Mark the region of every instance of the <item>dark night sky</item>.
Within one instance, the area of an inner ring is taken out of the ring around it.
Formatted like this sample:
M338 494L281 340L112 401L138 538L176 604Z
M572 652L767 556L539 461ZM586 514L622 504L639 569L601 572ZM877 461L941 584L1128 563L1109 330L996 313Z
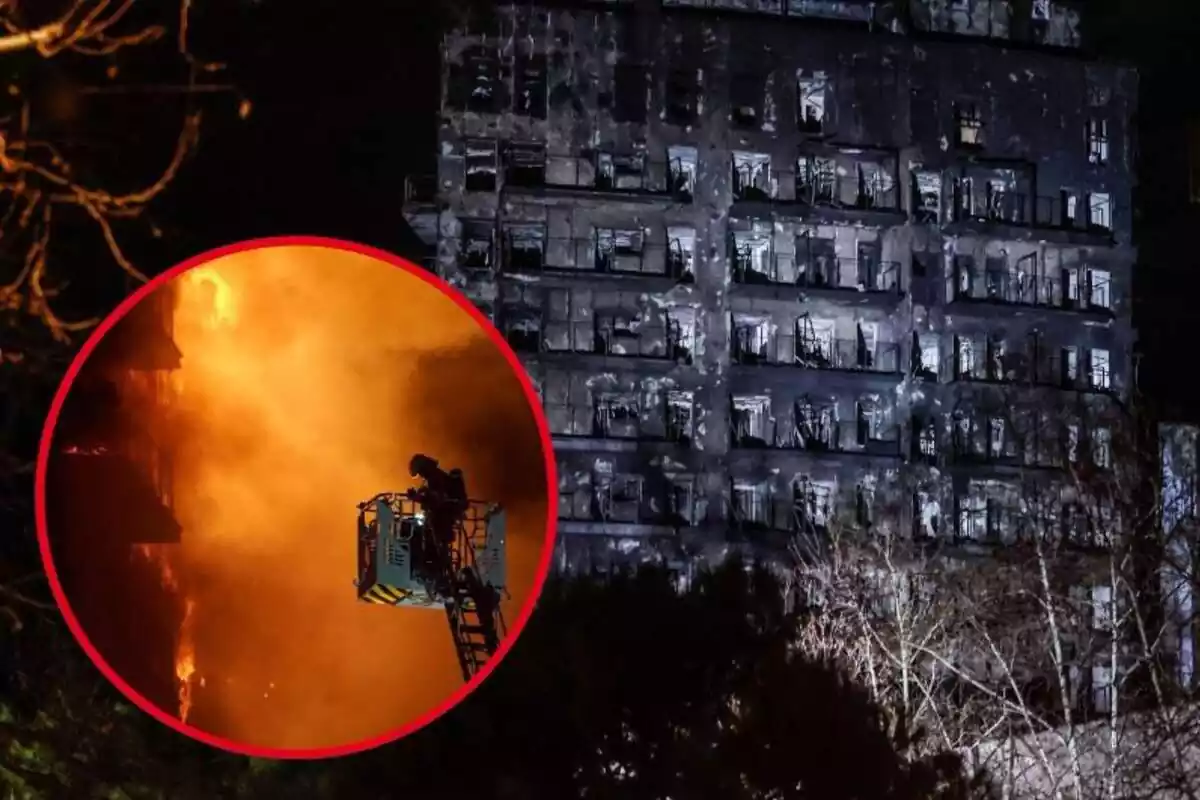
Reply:
M338 236L401 252L412 244L400 215L404 174L425 168L434 153L437 86L437 40L431 5L420 11L415 0L392 3L311 1L248 3L243 0L231 11L197 2L206 54L230 61L230 78L253 101L253 113L245 122L235 119L232 100L214 115L203 137L200 152L158 212L175 231L183 254L243 238L268 235L307 234Z

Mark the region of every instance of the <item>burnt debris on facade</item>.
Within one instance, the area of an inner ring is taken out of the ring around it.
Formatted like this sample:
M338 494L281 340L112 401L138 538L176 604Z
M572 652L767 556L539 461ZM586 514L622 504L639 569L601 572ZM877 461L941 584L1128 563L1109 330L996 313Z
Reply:
M546 407L560 467L560 531L563 564L597 569L652 556L682 562L739 546L770 549L786 542L798 523L820 527L845 508L869 516L876 481L910 475L913 488L901 516L918 532L971 539L1002 535L1004 470L1059 460L1083 434L1073 425L1068 439L1020 429L1010 391L1043 408L1123 399L1132 382L1129 288L1132 270L1130 125L1137 80L1132 70L1086 60L1078 52L1078 15L1068 3L932 0L899 3L808 0L639 0L547 8L501 5L489 19L445 35L438 174L409 184L405 216L436 254L435 268L489 314L527 365ZM1092 457L1104 457L1104 431L1089 431Z

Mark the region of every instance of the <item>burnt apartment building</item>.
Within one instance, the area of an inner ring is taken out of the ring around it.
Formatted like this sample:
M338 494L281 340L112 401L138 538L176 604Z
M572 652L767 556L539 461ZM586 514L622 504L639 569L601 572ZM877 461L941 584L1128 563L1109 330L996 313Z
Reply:
M1052 409L1118 406L1133 383L1129 291L1132 270L1130 128L1137 87L1133 71L1083 57L1077 6L1057 0L912 0L906 3L805 0L634 0L591 4L507 5L445 34L437 176L408 183L405 217L430 248L435 269L489 314L528 367L549 418L560 469L560 549L564 567L601 569L650 554L681 562L743 545L756 552L785 546L799 527L827 527L841 513L869 522L879 511L880 482L907 487L887 514L919 534L972 540L1002 538L1020 519L1014 486L1031 470L1078 457L1110 458L1105 429L1080 421L1048 433L1043 419Z

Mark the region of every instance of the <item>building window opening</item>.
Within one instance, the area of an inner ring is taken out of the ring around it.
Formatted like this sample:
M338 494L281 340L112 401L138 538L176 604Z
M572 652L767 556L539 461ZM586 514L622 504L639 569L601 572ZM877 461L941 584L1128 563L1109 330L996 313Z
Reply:
M752 230L732 232L733 244L732 250L733 272L734 280L740 283L763 284L774 282L774 273L771 255L771 234L765 231Z
M534 119L545 119L548 97L546 89L546 56L540 55L517 56L513 65L513 112Z
M732 189L735 200L743 201L764 200L771 198L770 156L766 154L746 152L734 152L733 157Z
M666 397L665 420L665 437L669 441L684 445L689 445L692 439L694 398L691 391L669 391Z
M796 178L796 198L798 202L814 205L833 205L840 199L840 194L835 161L831 158L808 155L802 155L797 159Z
M732 76L730 90L730 121L737 128L755 129L761 124L765 84L762 74L750 73L739 73Z
M667 75L666 85L665 118L670 125L687 126L696 122L698 110L700 75L697 70L673 70Z
M769 397L736 397L732 398L731 425L732 446L739 448L763 448L771 445L771 401Z
M1106 119L1088 119L1086 129L1089 163L1093 165L1107 165L1109 158L1109 146L1108 123Z
M1089 197L1088 210L1088 223L1090 227L1105 230L1112 230L1113 226L1111 197L1106 193L1091 193Z
M593 435L598 438L639 439L641 434L641 416L636 397L632 394L618 393L603 393L597 397L594 411L593 426Z
M505 174L506 185L517 187L538 187L545 184L546 154L544 145L533 143L515 143L509 145L506 155Z
M735 315L732 326L733 350L732 354L736 363L746 364L768 363L771 356L771 329L769 320L742 317Z
M494 266L494 231L493 222L486 220L464 220L462 224L462 237L460 266L466 269L477 270L492 270Z
M1091 349L1088 354L1089 383L1092 389L1107 390L1111 388L1110 353L1105 349Z
M931 171L919 171L914 174L914 206L913 215L915 223L934 224L940 222L940 216L942 185L942 179L939 173Z
M506 269L510 271L539 271L545 266L545 228L540 225L514 225L507 229L505 238L506 250Z
M469 192L490 192L496 190L498 166L498 150L496 141L480 140L471 140L466 143L465 164L465 178L464 189Z
M678 226L667 228L668 249L667 254L667 270L668 276L681 283L693 283L695 278L695 230L689 227Z
M1088 304L1091 309L1098 310L1111 310L1112 306L1111 287L1111 275L1107 270L1089 269L1087 273L1088 285Z
M696 178L697 152L696 148L684 146L673 146L668 149L668 169L669 193L685 201L690 201L694 194Z
M766 525L769 519L770 497L767 485L763 483L752 483L741 481L734 481L732 489L732 502L735 519L738 523L757 527Z
M816 72L806 77L801 70L797 75L797 104L796 115L797 129L802 133L817 135L822 133L824 128L826 97L826 77L824 72Z
M981 148L984 143L984 122L979 106L973 103L957 105L955 109L956 133L956 143L959 147L970 148Z
M615 99L613 106L613 117L615 121L629 123L642 123L646 122L647 96L647 81L646 68L639 64L618 64L615 70L613 83Z
M600 152L596 156L595 188L603 190L628 191L637 191L645 188L645 157L641 154L618 155L612 153Z
M597 229L596 236L595 269L604 272L641 272L644 238L644 232L638 229Z

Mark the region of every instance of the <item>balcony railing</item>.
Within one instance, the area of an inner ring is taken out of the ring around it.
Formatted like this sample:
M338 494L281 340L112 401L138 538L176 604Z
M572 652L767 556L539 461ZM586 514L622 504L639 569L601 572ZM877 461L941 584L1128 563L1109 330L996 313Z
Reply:
M730 253L733 281L749 285L764 285L795 286L799 288L841 290L897 294L901 293L900 266L899 262L786 253L756 252L734 245Z
M506 156L504 166L505 187L520 189L554 189L671 197L682 202L690 202L694 189L695 167L683 159L651 159L642 154L598 154L592 157L560 157L521 152Z
M861 211L896 211L900 208L898 188L894 185L884 188L852 176L836 176L816 178L807 176L801 172L794 177L794 196L795 202L816 207L825 207Z
M763 335L752 329L734 327L731 356L735 364L744 365L766 365L791 366L824 370L859 371L886 374L899 373L901 368L898 343L881 343L871 347L858 340L809 338L786 334Z
M1086 204L1081 200L1075 201L1074 214L1066 200L1060 196L1034 196L1019 192L997 192L990 195L976 191L969 196L958 187L953 190L952 216L955 222L972 221L1019 227L1034 227L1047 229L1107 232L1108 228L1089 224Z
M1015 192L999 192L984 196L977 192L969 195L957 188L954 191L954 219L959 222L978 221L1017 226L1025 226L1030 224L1030 206L1028 194Z
M689 443L693 435L690 417L668 413L666 407L648 408L631 405L592 405L586 406L562 403L545 403L544 408L554 436L623 441Z
M534 239L519 239L510 235L503 237L503 270L510 274L598 274L665 277L681 281L694 277L692 253L680 242L650 243L635 237L622 236L623 232L602 232L589 237L557 237Z
M797 422L791 417L771 420L765 423L755 424L734 413L729 419L731 447L741 449L762 449L827 453L853 453L882 450L899 452L899 431L894 425L876 429L868 420L815 420Z
M521 320L507 319L502 323L509 345L518 353L599 355L611 357L636 358L691 363L693 356L693 342L679 323L659 323L641 322L624 326L608 324L602 320L570 322L541 322L529 319Z
M694 525L698 517L696 503L680 502L669 492L657 497L639 488L635 490L615 491L607 487L599 487L587 492L574 492L566 491L560 494L558 516L560 521L625 525L665 526L678 528Z
M1002 355L984 355L984 349L980 348L979 355L970 358L952 354L943 373L950 376L951 381L971 381L1018 385L1029 385L1080 391L1108 392L1112 390L1112 375L1109 366L1085 366L1081 357L1072 358L1057 354L1039 354L1031 357L1027 352L1015 351Z
M778 492L751 495L732 489L727 522L733 530L746 534L771 531L784 532L793 534L801 533L823 532L834 521L837 510L833 496L821 492L798 489L790 493Z
M966 276L960 272L956 280L954 300L959 301L1051 308L1067 310L1084 310L1110 313L1112 308L1108 304L1091 302L1098 296L1107 302L1109 295L1107 287L1099 291L1091 291L1082 280L1072 287L1062 280L1046 276L1034 275L1012 270L986 270L982 274Z

